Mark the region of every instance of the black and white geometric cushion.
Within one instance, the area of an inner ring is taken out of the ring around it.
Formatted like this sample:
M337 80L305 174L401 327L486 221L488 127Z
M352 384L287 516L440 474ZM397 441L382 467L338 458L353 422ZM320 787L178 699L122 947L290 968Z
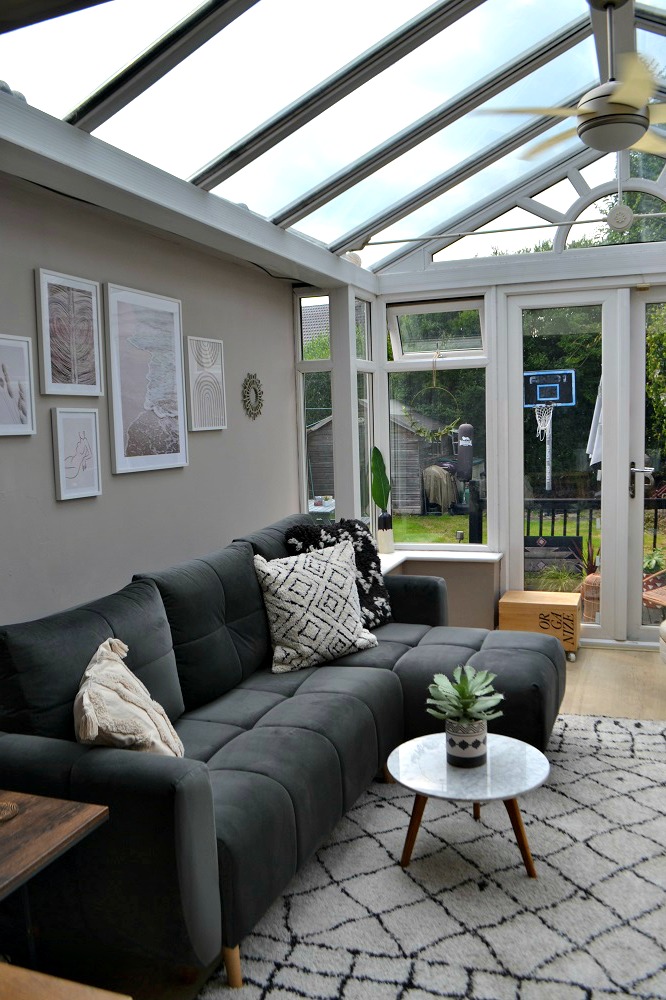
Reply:
M337 522L323 525L310 524L296 525L284 536L288 552L296 554L308 551L321 550L346 540L352 541L356 566L356 581L360 604L363 624L368 629L375 628L382 624L392 621L390 601L381 570L380 560L375 541L370 531L362 521L354 519L342 519Z
M269 561L258 555L254 557L255 570L262 590L270 627L274 655L272 669L276 673L291 671L329 661L351 652L377 646L377 639L363 627L357 590L354 552L351 542L345 541L335 546L314 552Z

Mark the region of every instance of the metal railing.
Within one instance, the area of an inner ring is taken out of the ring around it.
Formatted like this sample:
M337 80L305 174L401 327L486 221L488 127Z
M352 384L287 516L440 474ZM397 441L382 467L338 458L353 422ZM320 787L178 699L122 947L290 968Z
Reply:
M530 498L524 500L525 518L525 536L537 535L545 537L575 535L591 540L596 517L600 516L601 506L601 498ZM666 522L663 517L660 527L660 513L666 511L666 497L654 497L644 499L645 523L645 532L652 537L652 549L662 547L659 543L660 535L666 540Z

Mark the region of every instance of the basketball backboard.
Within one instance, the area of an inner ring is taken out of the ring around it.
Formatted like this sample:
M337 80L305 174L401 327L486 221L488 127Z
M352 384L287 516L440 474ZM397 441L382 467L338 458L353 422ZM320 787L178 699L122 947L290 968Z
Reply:
M549 404L555 406L572 406L576 404L575 376L575 370L552 370L550 371L531 371L523 373L524 382L523 387L525 408L532 408Z

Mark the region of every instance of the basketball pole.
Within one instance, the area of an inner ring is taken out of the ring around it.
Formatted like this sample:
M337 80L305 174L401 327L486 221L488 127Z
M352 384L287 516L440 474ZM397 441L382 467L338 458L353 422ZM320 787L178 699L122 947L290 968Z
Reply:
M554 407L546 432L546 458L545 481L545 490L549 493L552 489L552 420L554 416Z

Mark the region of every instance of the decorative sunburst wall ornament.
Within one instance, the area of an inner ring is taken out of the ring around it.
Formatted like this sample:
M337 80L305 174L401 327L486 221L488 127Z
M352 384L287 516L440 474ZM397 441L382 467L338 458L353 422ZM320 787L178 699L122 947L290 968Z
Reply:
M245 378L242 385L242 396L243 406L246 413L252 420L256 419L261 413L263 405L263 391L261 383L256 374L248 373Z

